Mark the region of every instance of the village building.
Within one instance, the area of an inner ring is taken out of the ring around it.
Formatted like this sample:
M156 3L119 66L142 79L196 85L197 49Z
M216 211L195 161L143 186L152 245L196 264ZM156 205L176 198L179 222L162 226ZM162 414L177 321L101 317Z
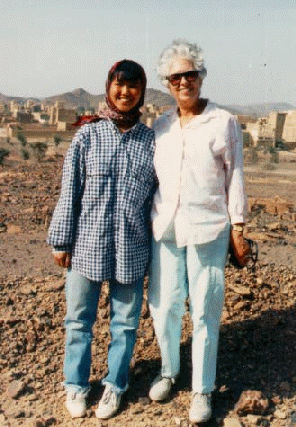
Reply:
M35 102L33 100L29 99L28 98L24 104L24 108L27 109L29 109L30 110L32 106L33 106Z
M4 114L5 113L7 109L6 104L2 103L0 103L0 114Z
M254 119L243 121L240 117L239 120L242 126L243 132L246 135L245 140L250 142L252 146L268 148L280 146L282 144L286 145L289 148L296 148L296 110L292 110L285 112L278 112L274 111L270 112L268 116L259 118L254 121Z
M25 110L19 110L21 111L16 111L16 114L14 116L17 122L22 123L31 123L33 118L33 115L29 112L23 111Z
M42 111L38 112L32 112L33 120L42 124L45 125L49 124L50 116Z
M296 148L296 110L291 110L286 113L284 127L283 125L282 140L289 148Z
M106 102L104 101L100 101L98 104L98 112L105 109L107 106Z
M77 116L76 111L73 109L66 109L64 103L60 101L56 101L55 105L50 107L49 112L50 117L49 122L50 125L55 125L57 126L57 130L62 131L66 131L71 129L72 125L76 120Z

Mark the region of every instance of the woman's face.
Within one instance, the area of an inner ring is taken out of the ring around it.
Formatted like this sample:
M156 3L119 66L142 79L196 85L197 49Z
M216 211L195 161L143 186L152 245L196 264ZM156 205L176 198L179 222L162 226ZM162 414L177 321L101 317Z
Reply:
M119 110L123 112L127 112L134 108L138 103L141 97L142 93L142 84L140 80L135 82L126 80L120 81L115 78L111 83L108 94L111 101L115 106Z
M188 81L184 75L178 84L174 85L171 83L169 83L169 88L172 95L175 99L178 105L186 107L192 106L198 102L200 90L202 83L202 78L198 77L194 80ZM169 75L184 73L190 71L195 71L195 67L191 61L185 58L177 57L172 62L169 69Z

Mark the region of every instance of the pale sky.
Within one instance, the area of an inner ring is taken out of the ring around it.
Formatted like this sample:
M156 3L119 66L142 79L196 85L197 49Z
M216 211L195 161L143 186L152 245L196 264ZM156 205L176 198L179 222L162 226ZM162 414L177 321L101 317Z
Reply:
M159 82L156 73L157 60L161 51L175 38L183 38L199 44L203 49L208 75L204 82L203 95L220 104L242 104L270 102L288 102L296 106L296 0L0 0L0 93L11 96L27 96L46 97L69 91L81 87L93 94L104 93L104 84L108 70L115 61L125 58L132 59L142 64L146 70L149 87L166 90Z

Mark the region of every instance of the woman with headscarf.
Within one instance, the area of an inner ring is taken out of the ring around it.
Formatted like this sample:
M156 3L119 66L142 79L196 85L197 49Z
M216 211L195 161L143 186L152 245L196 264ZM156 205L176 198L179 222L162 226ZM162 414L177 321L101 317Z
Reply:
M89 382L91 359L92 327L95 321L102 282L109 280L110 310L110 330L111 338L108 355L108 374L102 382L106 387L96 411L96 417L106 419L118 412L122 393L128 388L128 372L134 346L141 308L143 291L143 280L149 257L149 208L155 184L153 161L154 145L154 132L139 121L140 108L143 104L146 85L146 78L143 68L133 61L124 60L114 64L108 74L106 85L106 98L107 108L96 116L82 118L78 124L84 124L76 134L67 153L64 164L61 194L50 225L48 243L53 246L53 256L57 264L68 269L66 283L66 301L67 311L65 320L66 342L64 367L65 385L67 393L66 406L72 418L86 415L86 398L90 389Z
M155 379L149 393L151 399L158 401L168 398L172 385L180 372L180 338L185 299L189 296L190 310L193 324L192 343L192 388L193 394L189 417L192 423L206 422L211 416L211 396L215 383L217 350L220 320L224 296L224 269L230 236L234 251L240 263L245 264L249 248L243 237L243 226L245 221L246 201L243 178L242 136L239 124L232 115L208 100L200 97L200 91L206 72L200 48L195 44L177 39L161 53L158 70L162 81L176 100L177 108L161 116L154 125L156 144L154 162L159 185L154 197L152 212L153 236L151 273L149 287L149 304L162 357L161 373Z

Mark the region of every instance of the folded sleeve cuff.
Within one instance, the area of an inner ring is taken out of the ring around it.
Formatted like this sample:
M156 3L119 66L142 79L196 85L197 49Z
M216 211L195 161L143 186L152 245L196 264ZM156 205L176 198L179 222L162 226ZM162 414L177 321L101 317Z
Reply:
M244 216L234 216L232 217L231 218L231 224L236 224L245 223L245 219Z
M54 247L53 248L53 252L66 252L71 253L71 247L67 246L56 246Z

